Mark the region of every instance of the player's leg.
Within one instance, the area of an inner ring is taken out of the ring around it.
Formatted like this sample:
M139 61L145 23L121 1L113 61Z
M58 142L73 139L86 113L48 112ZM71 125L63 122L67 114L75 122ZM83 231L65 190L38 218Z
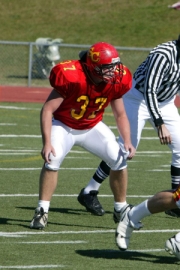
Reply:
M105 214L105 211L102 206L98 199L97 194L98 196L99 191L98 191L103 181L109 176L110 168L104 161L101 161L96 171L91 179L85 188L82 188L77 198L80 204L86 207L86 209L95 215L101 216Z
M109 145L109 141L111 142L117 146L116 154L118 155L118 152L119 146L113 133L104 123L100 122L92 129L87 133L84 141L83 145L81 144L85 149L99 157L105 159L100 164L94 176L95 179L91 179L88 185L84 188L83 188L78 196L78 200L87 210L93 214L100 216L104 215L105 212L101 204L98 199L97 194L98 196L98 190L100 186L102 177L105 179L109 174L110 168L108 164L107 163L108 161L112 161L110 156L108 152L111 152L109 148L111 148L111 143ZM118 158L113 156L112 158L113 160Z
M40 175L39 182L39 199L37 208L35 209L35 213L33 218L30 224L30 228L37 229L43 229L47 224L48 217L48 213L52 196L56 188L58 180L58 171L60 166L66 155L72 147L74 142L71 133L67 131L69 128L64 125L60 122L56 120L53 120L51 135L51 143L55 150L56 156L50 155L51 162L43 165ZM61 137L61 140L58 138Z
M110 187L114 196L114 208L113 219L115 223L119 222L120 221L121 211L123 208L123 207L127 205L126 197L128 181L128 176L127 165L126 165L119 171L111 170L110 173L110 180L109 178Z
M174 106L174 101L173 98L170 102L165 102L159 105L161 110L163 120L165 124L171 135L172 141L172 143L167 146L171 149L172 155L171 166L170 170L171 176L171 188L174 189L178 187L180 183L180 138L179 134L180 126L180 117L177 109L175 105ZM171 209L173 210L168 210L167 209L166 214L177 217L180 217L180 209Z
M169 146L172 152L171 171L171 178L172 188L175 189L180 183L180 138L179 134L180 128L180 117L177 109L173 104L171 107L171 120L170 118L167 124L165 123L167 127L170 132L172 138L172 142ZM173 210L166 211L166 214L177 217L180 217L180 209L171 209Z
M163 119L165 124L171 135L172 140L172 144L168 145L172 152L171 171L171 175L172 189L174 189L178 187L180 183L180 138L179 134L180 130L180 116L178 112L177 108L174 104L174 99L169 102L164 104L160 107Z
M129 244L131 235L134 229L135 230L139 229L143 226L142 225L140 221L144 218L152 214L155 214L169 209L176 208L180 207L179 199L180 197L180 188L179 188L174 192L171 190L167 191L163 191L156 194L150 198L137 205L132 207L131 205L125 207L121 216L121 219L118 225L116 232L116 241L117 245L120 249L125 250L127 249Z
M119 248L124 250L128 248L129 243L131 235L133 230L140 229L141 225L140 220L147 216L168 210L169 209L180 209L180 186L175 190L163 191L156 194L154 196L138 205L131 208L130 206L125 209L120 222L116 231L116 242ZM165 243L165 250L171 254L176 256L180 261L180 232L168 239Z
M131 141L134 147L137 149L141 136L142 131L147 120L150 119L150 116L142 94L138 91L136 89L132 88L132 90L125 95L123 99L126 111L130 125L131 131ZM121 180L121 181L127 184L128 175L127 168L125 168L126 162L125 160L123 165L124 167L121 173L122 173L121 177L117 180L116 172L112 170L111 171L110 185L112 190L114 194L116 194L114 198L114 214L113 218L115 223L119 222L122 208L126 205L126 191L127 187L123 189L123 187L121 191L120 190L122 186L121 183L118 188L118 183L120 183L120 178ZM119 143L121 148L123 148L124 143L121 137L120 136L118 141ZM118 194L121 194L121 204L118 195ZM126 179L126 181L122 180L122 179Z
M120 165L123 160L123 156L124 154L120 148L120 147L113 133L104 123L100 122L86 135L86 139L83 145L84 148L104 160L104 161L109 167L113 167L113 166L117 167L117 171L119 169ZM90 209L89 205L83 205L87 208L86 209L93 213L97 210L96 208L97 204L92 201L92 205L93 204L95 209ZM126 188L125 178L122 184L123 185L124 185L124 183ZM91 190L90 193L85 195L87 196L86 197L91 195ZM95 213L99 216L101 214ZM94 138L94 140L91 139ZM96 194L97 196L97 191Z
M102 161L101 161L96 171L93 176L90 180L88 184L87 185L84 190L86 194L90 192L92 190L99 190L99 188L103 181L108 177L110 172L110 168L106 162Z

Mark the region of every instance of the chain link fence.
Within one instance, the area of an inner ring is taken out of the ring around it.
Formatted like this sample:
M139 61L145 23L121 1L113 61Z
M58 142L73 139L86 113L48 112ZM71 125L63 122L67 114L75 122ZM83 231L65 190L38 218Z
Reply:
M49 87L48 75L53 65L61 61L73 59L78 59L79 52L82 50L88 49L91 45L66 44L59 42L51 44L43 43L40 44L36 42L22 42L0 41L0 83L1 85L18 86L24 86ZM136 48L120 47L116 47L120 55L122 63L127 66L131 71L133 73L141 62L145 60L146 56L148 55L151 48ZM59 53L59 57L57 56Z

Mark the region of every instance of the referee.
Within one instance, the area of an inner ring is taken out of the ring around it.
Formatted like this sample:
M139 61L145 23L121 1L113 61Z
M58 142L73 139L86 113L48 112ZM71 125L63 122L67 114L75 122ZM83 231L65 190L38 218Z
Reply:
M180 183L180 116L174 102L176 95L180 89L180 34L178 39L157 45L149 54L145 61L138 67L133 77L133 87L123 98L125 107L129 120L131 128L131 140L134 147L137 148L140 140L142 131L145 125L146 121L149 121L156 131L162 145L167 144L172 153L171 168L171 175L172 189L175 189ZM89 195L91 190L96 190L97 193L101 184L108 175L110 170L104 161L102 161L93 176L84 190L86 197L84 198L88 199L88 195L86 191L88 191ZM115 223L119 221L121 208L127 203L120 201L118 202L114 202L114 217ZM123 172L128 169L125 168L125 160L122 164L122 172L124 175L124 181L121 186L122 190L127 186L127 173ZM173 209L165 213L173 216L180 217L180 209ZM93 208L93 199L87 201L87 203L91 203ZM103 207L96 198L96 204L99 203L99 207ZM119 143L123 144L122 138L119 138ZM119 199L121 196L119 188Z

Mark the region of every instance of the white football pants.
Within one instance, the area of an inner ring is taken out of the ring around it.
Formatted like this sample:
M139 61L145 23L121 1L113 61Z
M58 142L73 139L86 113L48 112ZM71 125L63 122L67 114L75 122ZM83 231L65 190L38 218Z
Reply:
M99 122L96 126L88 130L76 130L69 127L65 125L61 122L53 119L52 124L51 139L51 143L55 150L57 156L50 155L51 160L50 164L46 163L45 167L50 170L58 170L61 164L65 157L69 152L74 145L80 146L98 157L103 160L114 170L118 170L126 167L126 164L120 164L125 161L124 154L127 158L127 153L124 153L124 149L121 149L113 133L103 122Z
M126 93L123 97L124 104L128 118L130 123L131 131L131 140L134 147L137 148L141 137L141 134L147 120L151 123L157 133L157 130L152 120L145 102L143 94L133 87L129 92ZM164 123L167 128L171 134L172 142L168 147L172 150L172 158L171 165L177 168L180 168L180 117L177 109L174 103L174 97L170 100L159 103L159 107L161 112ZM120 137L118 142L123 143L122 139ZM180 179L180 177L177 177L177 183ZM180 171L180 169L177 170Z

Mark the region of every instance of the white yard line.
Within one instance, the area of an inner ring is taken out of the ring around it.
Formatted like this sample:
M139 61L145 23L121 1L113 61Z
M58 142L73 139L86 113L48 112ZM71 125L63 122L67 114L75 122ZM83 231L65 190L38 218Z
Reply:
M33 170L41 170L42 168L42 167L40 168L0 168L0 171L23 171L30 170L28 171ZM72 170L95 170L98 168L62 168L61 166L61 170L69 170L67 171Z
M32 231L6 232L0 232L0 237L23 237L29 235L42 235L42 236L46 235L50 235L69 234L96 234L105 233L103 234L111 233L115 233L115 230L113 229L109 230L92 230L86 231L88 230L82 231L60 231L54 232L49 231L47 232L42 230ZM154 233L175 233L180 231L180 229L157 229L155 230L142 230L136 231L136 230L132 233L141 233L145 234ZM17 243L16 241L15 243Z
M18 152L16 153L21 152L19 153L24 152L33 152L37 153L38 152L39 154L40 150L41 149L33 149L35 150L29 149L0 149L0 153L3 152ZM170 151L136 151L136 155L139 154L137 155L150 154L148 155L157 154L169 154L172 152ZM76 153L80 154L78 153L85 154L83 153L90 154L86 151L76 150L71 150L70 153Z
M24 134L26 135L22 135L8 134L3 134L1 135L0 136L2 138L17 138L21 137L26 138L41 138L41 135L28 135Z
M6 109L10 110L8 109L17 110L27 110L25 111L30 110L35 111L39 111L42 109L40 108L32 108L24 107L10 106L0 106L0 109Z
M39 195L37 194L0 194L0 197L36 197ZM53 197L76 197L79 195L77 194L53 194ZM128 198L147 198L152 196L154 195L127 195ZM113 197L113 195L107 195L99 194L98 197Z
M16 153L21 152L35 152L39 153L40 152L40 148L38 149L33 149L35 150L29 149L0 149L0 152L18 152ZM70 153L74 153L77 154L75 153L80 154L78 153L82 154L87 153L85 154L89 153L87 151L75 150L71 150Z
M28 242L23 241L19 242L16 241L15 244L85 244L89 242L87 241L82 241L78 240L80 241L28 241L30 242L26 241ZM8 242L2 242L1 243L5 244Z
M16 126L18 124L14 123L0 123L0 126Z
M0 171L27 171L40 170L43 168L0 168ZM62 167L59 169L64 170L69 170L67 171L74 170L96 170L97 168L98 167L94 168L62 168ZM157 172L157 171L162 172L169 171L169 169L165 170L167 169L150 169L152 170L148 170L146 171ZM129 171L135 171L138 169L129 169Z
M20 135L16 134L3 134L1 135L0 136L2 138L17 138L21 137L26 138L40 138L43 136L39 135L34 135L24 134ZM141 137L141 140L159 140L159 138L157 137Z
M21 265L17 266L1 266L0 264L0 269L41 269L50 268L48 269L53 268L63 268L66 266L64 265L29 265L23 266L25 265L21 266L23 265L19 266Z

